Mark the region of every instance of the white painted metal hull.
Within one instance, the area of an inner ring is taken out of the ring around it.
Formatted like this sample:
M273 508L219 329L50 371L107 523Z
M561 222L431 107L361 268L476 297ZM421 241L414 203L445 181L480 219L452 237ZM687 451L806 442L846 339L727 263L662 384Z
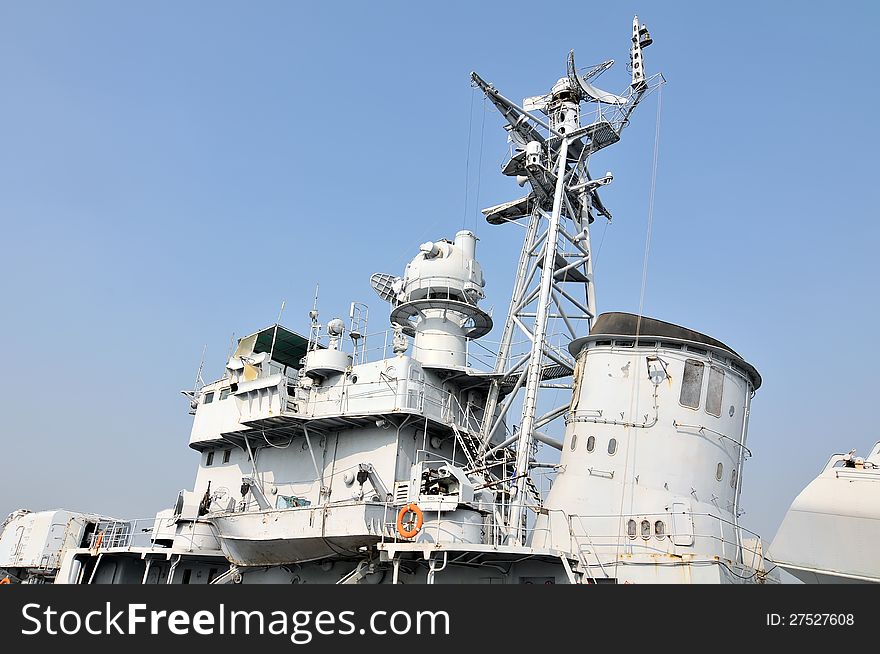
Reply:
M880 468L855 468L843 466L845 455L834 455L822 473L801 492L791 505L771 545L769 557L777 564L806 583L880 583L880 551L877 544L880 540Z

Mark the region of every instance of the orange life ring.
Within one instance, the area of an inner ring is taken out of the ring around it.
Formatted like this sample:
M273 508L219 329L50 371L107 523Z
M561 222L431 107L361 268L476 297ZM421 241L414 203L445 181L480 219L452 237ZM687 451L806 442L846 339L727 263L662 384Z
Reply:
M104 532L103 531L98 534L98 535L93 546L94 549L97 550L100 548L103 541L104 536Z
M4 577L6 578L0 579L0 584L11 584L11 581L9 577Z
M397 518L396 527L400 536L404 538L413 538L420 530L424 521L422 511L416 503L411 502L400 509ZM409 513L414 514L415 519L404 522Z

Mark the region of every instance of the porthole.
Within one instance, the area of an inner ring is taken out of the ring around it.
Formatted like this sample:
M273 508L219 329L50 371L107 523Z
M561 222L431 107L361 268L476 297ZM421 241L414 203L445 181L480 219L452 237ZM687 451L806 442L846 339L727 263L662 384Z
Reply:
M735 408L732 404L729 408L729 412L728 412L730 417L733 417L735 412Z
M570 448L572 451L576 449L577 442L578 438L577 439L577 434L573 434L571 438L570 444Z
M716 472L716 480L721 481L723 477L723 463L719 462L717 465Z
M657 520L654 525L654 532L656 537L661 538L665 537L665 523L661 520Z
M641 521L641 537L646 540L650 539L651 533L651 525L649 521L645 519Z
M635 520L630 519L627 524L627 533L630 538L633 539L637 536L637 525Z
M352 375L350 378L350 383L355 384L357 383L358 379L357 375Z
M587 440L586 447L586 451L590 452L594 451L595 445L595 440L596 440L594 436L589 436Z
M615 454L617 447L617 443L616 439L612 438L609 441L607 450L609 455L611 455Z
M733 468L731 476L730 485L732 488L736 488L737 482L737 470Z

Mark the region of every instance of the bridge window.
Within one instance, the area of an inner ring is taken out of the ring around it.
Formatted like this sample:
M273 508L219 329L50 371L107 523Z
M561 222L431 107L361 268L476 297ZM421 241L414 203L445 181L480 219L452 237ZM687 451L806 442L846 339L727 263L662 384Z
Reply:
M213 465L214 454L213 450L209 450L207 453L205 463L206 467L209 466Z
M213 402L214 396L214 392L212 391L213 392L208 392L205 394L203 403L206 404Z
M688 359L685 364L680 395L680 404L687 407L695 409L699 408L704 368L704 364L698 360Z
M634 539L637 534L637 525L636 520L630 519L627 524L627 533L630 538Z
M230 462L231 450L225 450L224 453L223 458L223 462L224 464Z
M230 392L230 388L224 388L220 390L219 400L223 400L225 399L229 396Z
M706 403L706 412L717 417L721 415L724 378L724 372L722 369L711 367L709 373Z
M647 520L641 520L641 537L646 540L650 539L651 533L651 523Z
M665 523L661 520L656 520L654 527L655 535L659 538L663 538L665 535Z

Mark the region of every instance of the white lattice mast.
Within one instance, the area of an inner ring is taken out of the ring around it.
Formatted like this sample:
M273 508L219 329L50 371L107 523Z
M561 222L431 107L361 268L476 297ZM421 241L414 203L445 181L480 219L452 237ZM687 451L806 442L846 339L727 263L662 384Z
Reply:
M575 69L573 52L569 54L567 76L560 79L546 95L527 98L520 107L497 92L495 88L472 72L472 79L504 116L513 154L501 171L516 178L521 187L529 184L530 192L524 197L483 210L492 225L528 219L512 295L481 430L482 454L491 453L488 445L505 420L511 406L522 390L522 410L519 434L503 441L503 446L516 442L516 458L508 523L512 542L522 542L522 519L534 441L554 442L539 429L565 413L569 403L537 415L542 388L571 388L559 383L572 376L574 365L565 345L588 332L596 312L589 230L596 214L612 218L597 194L598 188L612 182L611 173L593 180L587 167L592 153L617 142L635 106L661 77L645 78L641 50L652 42L646 28L634 18L630 58L632 81L624 96L594 88L588 81L610 68L614 61L606 61L581 74ZM517 333L527 340L526 351L517 349ZM582 125L581 104L587 104L589 121ZM541 111L549 120L540 119L533 112Z

